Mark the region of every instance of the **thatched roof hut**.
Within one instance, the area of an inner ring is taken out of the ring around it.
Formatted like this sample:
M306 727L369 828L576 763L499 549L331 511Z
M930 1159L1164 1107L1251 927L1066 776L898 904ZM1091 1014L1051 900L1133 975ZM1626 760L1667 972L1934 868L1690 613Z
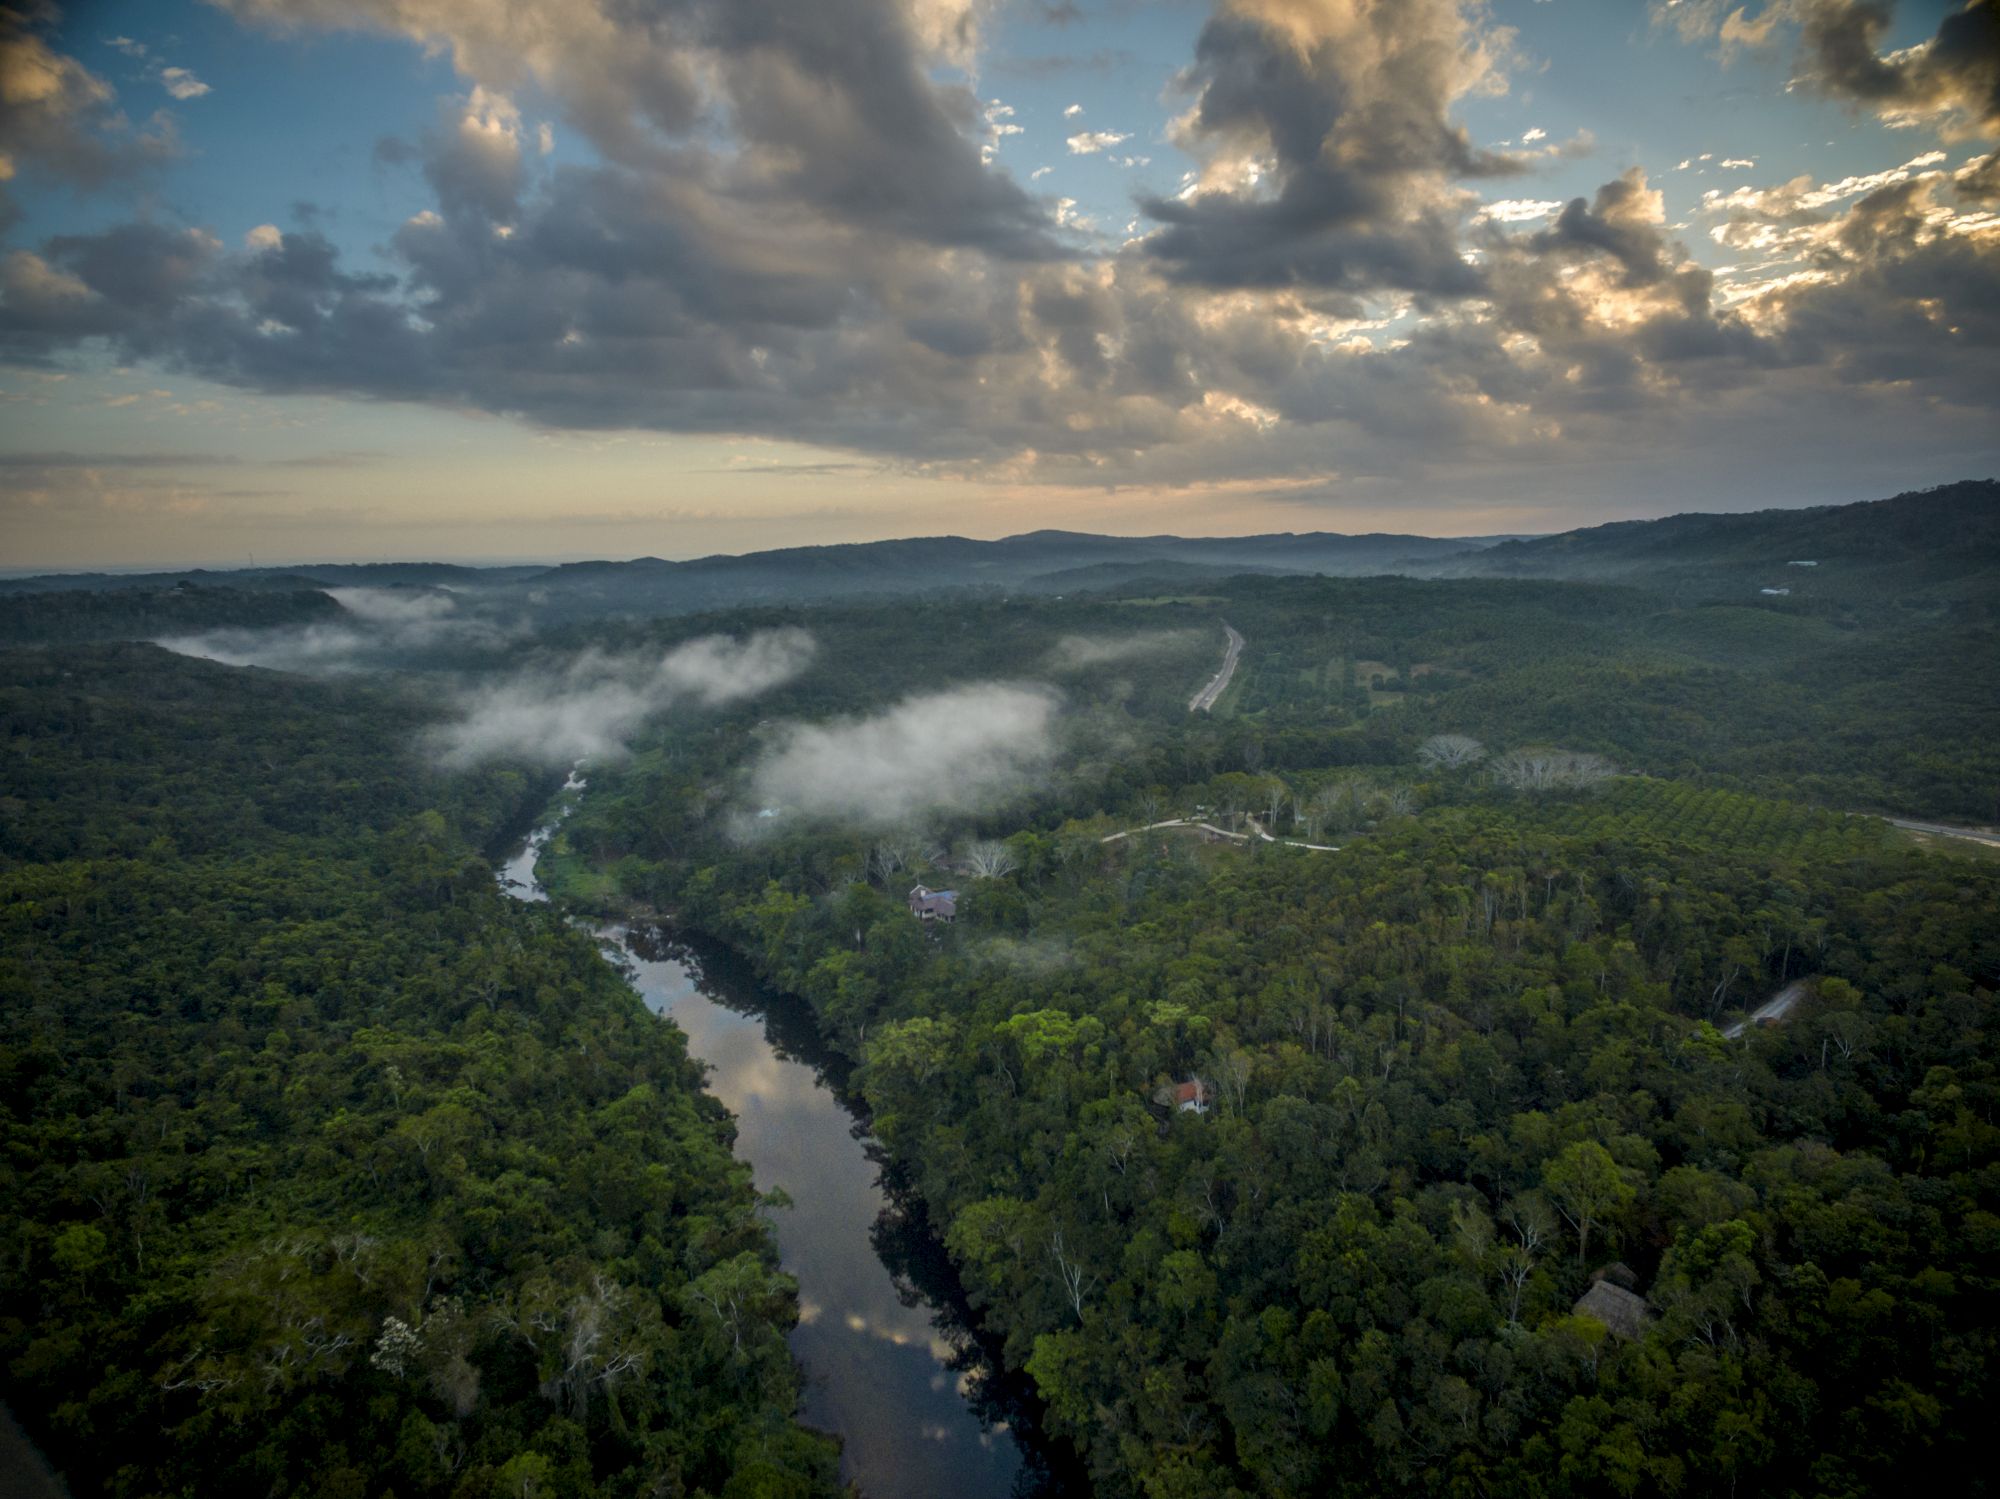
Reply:
M1596 1282L1574 1305L1573 1312L1578 1315L1589 1316L1603 1323L1613 1336L1628 1340L1640 1337L1651 1319L1649 1308L1644 1298L1605 1279Z

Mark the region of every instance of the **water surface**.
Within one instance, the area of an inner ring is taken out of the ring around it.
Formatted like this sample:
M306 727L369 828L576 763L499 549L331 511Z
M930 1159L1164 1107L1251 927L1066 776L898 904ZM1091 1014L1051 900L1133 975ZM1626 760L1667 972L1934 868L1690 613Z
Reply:
M684 1029L691 1053L709 1066L708 1085L738 1120L737 1154L750 1164L759 1190L782 1189L793 1205L773 1214L782 1265L799 1283L800 1320L789 1341L807 1376L801 1419L844 1440L843 1473L870 1499L990 1499L1055 1491L1038 1458L1026 1462L1006 1419L1015 1392L986 1379L989 1366L965 1328L955 1282L917 1207L887 1176L880 1153L838 1090L845 1077L839 1061L821 1050L809 1019L796 1005L766 991L723 951L642 928L604 927L597 934L647 1005ZM545 901L534 866L552 828L542 828L501 868L502 885L522 900Z

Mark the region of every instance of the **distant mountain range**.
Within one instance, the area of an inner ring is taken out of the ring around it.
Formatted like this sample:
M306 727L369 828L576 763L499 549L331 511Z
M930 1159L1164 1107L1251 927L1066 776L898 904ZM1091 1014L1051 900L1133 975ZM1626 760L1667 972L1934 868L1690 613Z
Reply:
M750 603L809 602L967 588L1045 594L1123 589L1152 584L1181 589L1244 574L1282 575L1564 578L1624 582L1708 598L1807 589L1817 593L1859 587L1981 588L2000 558L2000 482L1971 481L1876 502L1735 514L1686 514L1653 521L1621 522L1542 537L1435 538L1413 535L1311 533L1209 538L1117 537L1048 530L988 542L950 536L787 549L676 562L653 558L540 566L477 567L413 562L138 574L59 574L0 581L0 597L78 590L156 590L184 584L245 589L442 588L530 606L546 618L676 614Z
M0 596L75 590L156 590L184 584L261 589L426 587L516 593L549 614L681 613L765 601L816 601L973 587L1012 592L1056 593L1113 587L1145 577L1180 583L1253 573L1355 576L1410 571L1508 538L1441 539L1411 535L1288 534L1223 538L1117 537L1041 530L992 542L950 536L787 549L674 562L656 558L488 568L423 563L347 564L218 571L201 569L145 574L59 574L0 581Z

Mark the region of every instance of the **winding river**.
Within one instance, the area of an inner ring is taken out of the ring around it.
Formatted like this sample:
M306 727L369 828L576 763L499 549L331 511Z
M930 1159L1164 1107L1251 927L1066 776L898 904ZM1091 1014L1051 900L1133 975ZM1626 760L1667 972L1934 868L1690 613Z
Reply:
M841 1095L846 1070L822 1048L804 1007L759 985L743 964L723 949L647 928L597 927L605 951L648 1006L683 1028L692 1054L708 1065L708 1085L738 1120L737 1153L750 1163L758 1190L782 1189L793 1205L773 1215L781 1261L799 1284L800 1320L789 1341L807 1376L801 1419L843 1439L843 1474L869 1499L991 1499L1058 1492L1039 1457L1013 1436L1013 1392L996 1379L966 1327L961 1293L917 1203L898 1188L859 1116ZM502 888L523 901L545 901L535 864L555 826L536 830L500 871ZM583 782L573 775L565 791L579 792Z

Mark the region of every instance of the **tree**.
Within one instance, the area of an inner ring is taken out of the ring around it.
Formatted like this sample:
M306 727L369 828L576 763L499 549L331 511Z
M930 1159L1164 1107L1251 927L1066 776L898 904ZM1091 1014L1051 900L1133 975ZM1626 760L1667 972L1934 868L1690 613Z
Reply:
M1637 1194L1608 1150L1592 1140L1571 1144L1544 1168L1543 1183L1546 1194L1578 1236L1578 1264L1585 1263L1592 1229L1631 1204Z
M975 877L984 879L999 878L1011 873L1020 866L1014 851L1006 844L995 840L979 840L966 844L961 857L966 866Z
M1510 789L1534 792L1589 788L1600 784L1618 773L1612 763L1600 755L1556 749L1516 749L1493 760L1491 771L1496 782Z
M1459 769L1475 764L1486 756L1485 746L1478 740L1461 734L1446 733L1431 736L1420 745L1417 754L1419 764L1427 768L1446 769Z

